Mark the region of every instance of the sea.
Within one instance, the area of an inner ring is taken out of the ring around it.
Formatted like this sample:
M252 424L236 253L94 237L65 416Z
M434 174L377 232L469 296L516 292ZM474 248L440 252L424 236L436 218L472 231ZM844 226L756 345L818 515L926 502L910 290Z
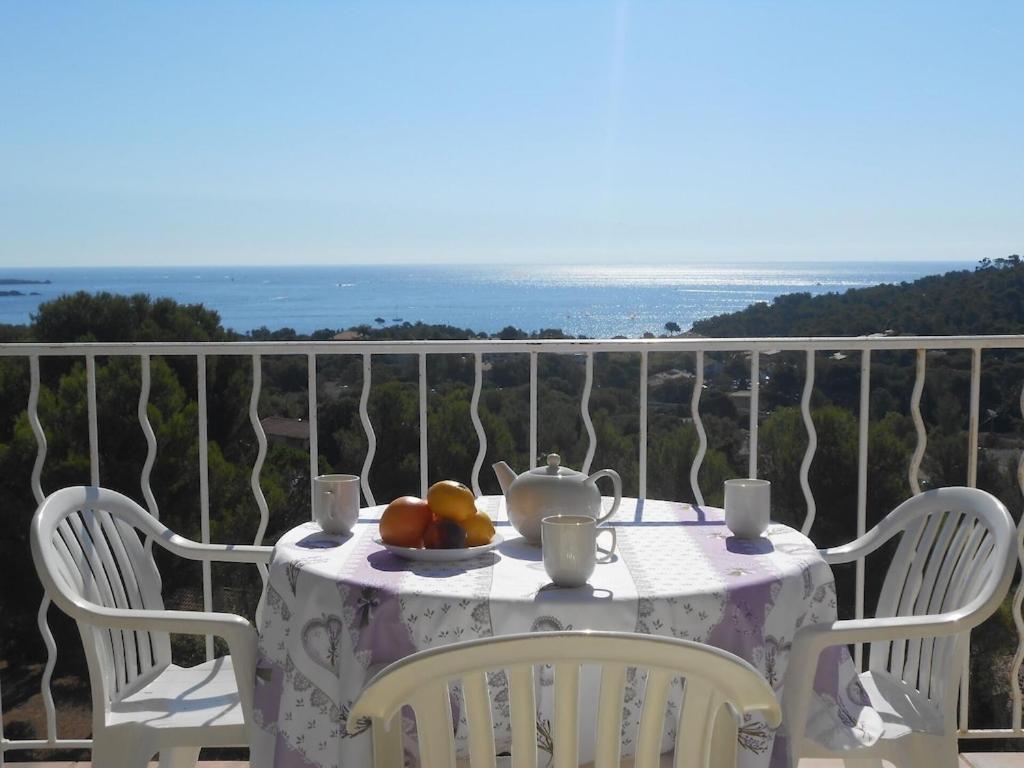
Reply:
M686 331L697 319L734 311L793 292L821 294L886 283L898 283L953 270L973 268L974 262L913 262L767 263L661 266L315 266L91 268L0 268L0 283L12 280L50 281L37 284L1 284L0 291L17 291L24 295L0 296L0 323L26 324L41 303L75 291L147 294L217 310L224 326L243 333L262 327L274 330L287 327L303 334L325 328L338 330L362 324L377 326L422 321L493 333L511 325L526 331L558 328L568 334L593 338L640 337L646 332L661 333L670 321Z

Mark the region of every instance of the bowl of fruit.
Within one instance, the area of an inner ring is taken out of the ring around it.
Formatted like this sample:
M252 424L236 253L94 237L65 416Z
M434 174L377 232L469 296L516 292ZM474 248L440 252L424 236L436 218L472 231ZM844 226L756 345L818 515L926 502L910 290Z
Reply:
M387 550L400 557L411 560L439 562L448 562L469 559L494 549L503 541L487 514L476 507L474 494L466 485L455 481L443 480L431 486L425 499L413 496L403 496L391 501L379 520L379 541Z

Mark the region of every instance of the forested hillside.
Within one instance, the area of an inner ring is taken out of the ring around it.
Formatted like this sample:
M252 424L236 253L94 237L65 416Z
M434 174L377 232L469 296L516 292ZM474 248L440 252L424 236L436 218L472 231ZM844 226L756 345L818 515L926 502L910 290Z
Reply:
M805 292L780 296L771 304L755 304L742 311L698 321L692 328L695 332L708 337L833 335L844 336L883 333L926 335L1020 334L1024 328L1024 264L1018 254L1003 259L983 260L974 271L960 271L922 278L911 283L882 285L814 296Z

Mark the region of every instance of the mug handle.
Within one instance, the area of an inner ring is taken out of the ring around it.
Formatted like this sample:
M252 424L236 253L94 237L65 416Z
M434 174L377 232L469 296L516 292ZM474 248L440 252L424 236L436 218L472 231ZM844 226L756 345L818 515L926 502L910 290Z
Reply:
M595 534L595 547L597 539L602 533L609 532L611 533L612 540L610 548L606 550L596 547L598 552L604 556L596 559L597 563L605 563L610 562L614 559L617 542L617 535L616 528L611 526L598 527Z
M601 524L613 516L618 509L621 502L622 494L622 485L620 476L616 471L609 469L603 469L591 474L584 482L596 484L596 481L602 477L607 477L612 480L614 493L614 501L609 511L596 519L597 524Z

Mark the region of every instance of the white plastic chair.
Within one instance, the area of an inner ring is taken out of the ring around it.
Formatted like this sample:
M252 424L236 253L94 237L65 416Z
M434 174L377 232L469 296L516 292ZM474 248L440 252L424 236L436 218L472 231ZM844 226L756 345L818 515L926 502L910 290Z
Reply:
M553 768L578 767L580 672L583 664L600 666L601 678L596 727L595 768L620 766L623 699L628 667L647 670L641 719L636 740L635 766L646 768L659 765L669 686L675 678L685 678L684 700L677 725L676 768L705 768L711 764L714 724L724 706L736 717L759 711L772 728L779 724L781 713L772 688L750 665L736 656L712 647L678 639L622 633L585 631L520 634L464 642L416 653L383 669L365 688L347 719L350 732L360 731L371 721L375 768L402 767L401 710L407 703L415 713L422 768L454 768L456 761L449 684L460 682L466 711L471 768L495 768L496 759L487 671L506 670L509 690L513 768L535 768L537 760L535 665L554 666ZM729 745L735 758L735 742ZM716 766L724 758L715 755Z
M902 535L889 566L880 595L876 617L805 626L795 634L783 694L783 708L794 764L802 757L889 761L900 768L953 768L958 765L955 711L960 677L966 655L969 631L991 616L1006 596L1015 567L1016 540L1014 523L1001 501L983 491L963 486L930 490L905 501L869 532L850 544L820 551L829 564L850 562L873 552L896 535ZM820 653L829 646L870 642L868 671L859 676L864 690L883 722L883 734L874 744L831 750L805 735L811 691Z
M30 537L32 555L39 577L54 603L77 621L87 658L93 697L93 765L97 768L141 768L159 751L161 768L184 768L195 764L201 746L248 746L255 670L256 632L248 620L234 614L165 610L160 593L160 578L151 553L140 539L139 533L175 554L194 560L269 563L271 547L199 544L172 533L136 503L122 494L104 488L79 486L62 489L43 500L32 519ZM230 655L185 669L171 663L169 636L173 633L221 636L228 644Z

